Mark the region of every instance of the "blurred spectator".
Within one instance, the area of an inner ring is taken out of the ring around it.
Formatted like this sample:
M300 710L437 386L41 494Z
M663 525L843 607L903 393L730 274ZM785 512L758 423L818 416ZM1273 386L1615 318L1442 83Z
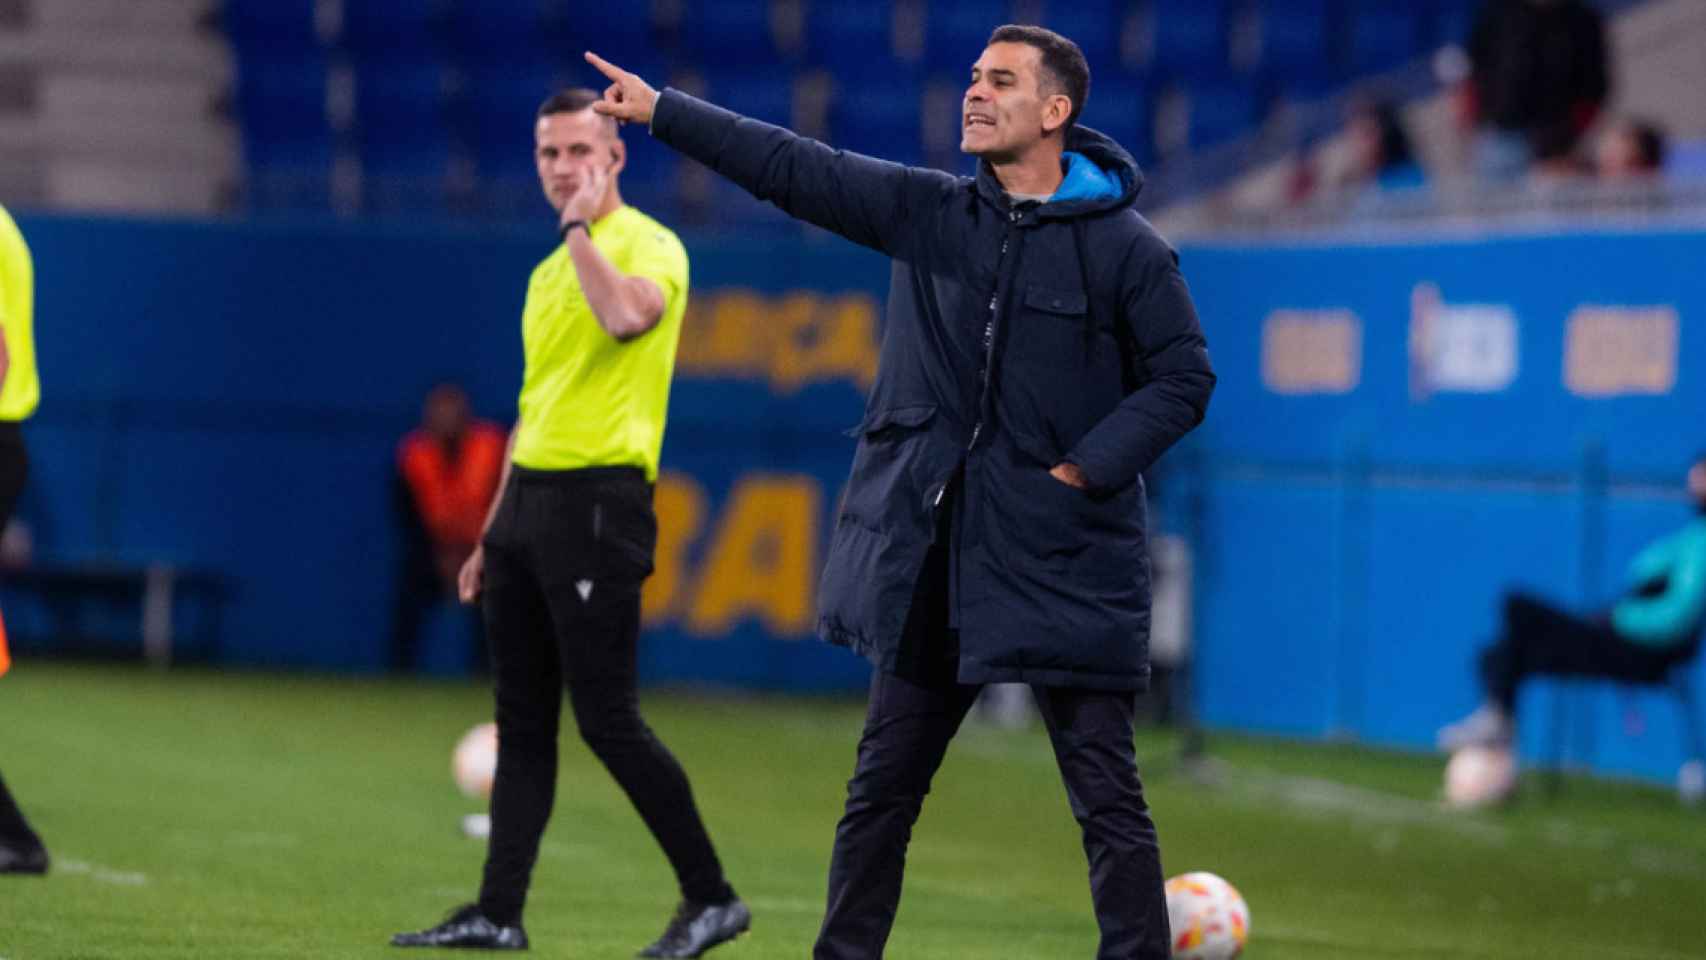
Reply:
M1652 123L1637 119L1624 119L1606 129L1598 141L1594 159L1595 175L1603 182L1647 181L1657 177L1663 169L1666 150L1666 140L1662 131Z
M397 500L404 537L390 665L396 672L413 668L421 629L427 615L437 607L453 607L455 616L468 620L471 664L478 670L484 662L483 632L476 611L456 605L458 572L478 541L488 509L496 492L507 441L502 427L488 421L473 419L465 390L449 382L432 387L425 399L421 426L405 436L398 448Z
M1516 699L1522 682L1534 675L1591 677L1645 684L1660 682L1672 668L1696 655L1706 617L1706 453L1700 454L1686 477L1695 515L1683 528L1643 549L1629 565L1625 596L1607 613L1584 617L1568 613L1531 596L1515 592L1505 599L1503 633L1482 655L1481 669L1487 700L1474 714L1439 731L1439 746L1449 751L1473 744L1508 744L1513 740Z
M1583 0L1488 0L1481 9L1469 40L1470 75L1463 102L1464 116L1478 131L1474 154L1475 172L1485 180L1508 181L1522 177L1533 163L1571 155L1603 105L1610 87L1604 23L1601 15Z
M1362 102L1352 109L1348 129L1352 152L1351 175L1355 183L1372 186L1380 190L1412 189L1425 185L1425 175L1415 157L1397 105L1390 102Z
M1426 185L1425 172L1416 160L1399 105L1386 100L1355 100L1347 112L1344 133L1328 141L1319 150L1296 165L1287 188L1290 203L1343 202L1353 204L1376 200L1382 192L1415 190Z

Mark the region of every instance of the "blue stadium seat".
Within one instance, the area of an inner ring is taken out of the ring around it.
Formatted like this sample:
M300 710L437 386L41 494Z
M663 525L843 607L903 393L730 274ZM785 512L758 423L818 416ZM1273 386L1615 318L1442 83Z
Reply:
M329 163L332 152L332 135L327 116L327 66L318 58L296 61L243 60L239 68L237 101L250 166L315 166Z
M554 40L563 39L553 35L555 9L547 0L480 0L476 3L465 3L457 10L453 24L453 33L456 46L469 64L504 64L518 61L565 60L579 54L558 47Z
M768 4L739 0L697 0L687 5L681 24L680 47L695 62L708 66L715 64L738 64L756 66L779 63L783 58L776 45L770 25Z
M830 142L833 146L903 163L914 164L921 162L923 153L921 126L923 91L917 84L899 80L888 84L870 83L843 86L836 91L831 110L831 131Z
M1259 7L1261 45L1260 66L1284 79L1301 72L1319 76L1332 73L1337 60L1338 46L1335 42L1335 26L1332 0L1263 0Z
M551 13L548 18L554 43L560 42L569 59L579 63L583 52L589 49L630 70L630 63L655 63L659 47L650 18L635 14L638 3L633 0L568 0L569 14Z
M1189 90L1190 105L1189 142L1193 148L1211 147L1255 130L1261 121L1264 103L1256 84L1244 81L1225 80L1194 84Z
M1393 4L1385 0L1359 0L1350 11L1348 65L1357 74L1378 73L1401 66L1423 51L1422 12L1413 6Z
M621 190L625 201L668 223L679 194L678 176L683 161L679 154L641 132L628 132L623 137L626 147L627 161L621 176Z
M794 79L785 71L769 71L762 73L732 73L714 74L709 79L708 97L714 103L751 118L786 127L793 126Z
M568 70L554 63L533 62L477 67L470 72L467 88L468 134L477 173L482 180L516 178L531 182L534 176L533 134L538 107L563 84Z
M1482 0L1432 0L1431 43L1436 47L1455 45L1467 47L1470 34L1477 14L1482 4Z
M282 60L306 56L320 49L321 44L316 25L316 0L224 0L223 16L225 30L239 59L258 58L272 60Z
M872 0L856 3L821 1L808 7L806 35L809 62L828 70L839 78L876 76L894 62L893 33L893 3L889 0Z
M327 117L327 66L321 57L297 60L244 59L239 62L236 99L253 206L260 209L325 209L329 203L331 173L336 150L335 136Z
M1149 15L1153 18L1154 38L1154 66L1170 74L1193 78L1216 77L1227 73L1231 14L1230 0L1150 0Z
M344 0L343 43L358 59L379 59L414 61L443 56L450 48L449 40L457 9L453 0Z
M996 27L1013 21L1011 5L1003 0L962 0L962 2L940 2L931 4L926 14L925 66L933 75L944 75L957 78L965 76L985 46L990 35Z
M1093 78L1106 74L1121 67L1121 47L1129 5L1118 0L1050 0L1038 22L1079 44L1089 64Z
M357 65L356 98L359 152L370 211L383 213L443 210L456 148L453 135L454 75L437 63L389 63Z
M1147 91L1143 86L1126 82L1093 80L1089 101L1080 117L1080 122L1109 136L1129 152L1142 164L1152 152L1151 109Z

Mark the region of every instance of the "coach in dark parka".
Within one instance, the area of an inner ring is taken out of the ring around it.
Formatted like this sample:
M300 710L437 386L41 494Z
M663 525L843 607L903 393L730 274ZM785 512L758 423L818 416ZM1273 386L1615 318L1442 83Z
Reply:
M845 153L670 90L658 94L637 77L588 55L612 81L599 111L650 126L656 138L788 212L894 258L887 321L879 365L821 585L819 631L827 640L852 647L876 664L869 715L831 865L829 901L816 958L880 958L898 902L906 841L947 744L983 683L1019 680L1033 685L1084 837L1104 958L1165 958L1170 951L1158 846L1138 780L1132 744L1133 697L1147 682L1149 592L1142 471L1202 419L1215 382L1201 329L1173 252L1133 207L1143 179L1130 155L1108 137L1074 124L1089 89L1089 69L1075 44L1039 27L998 29L975 66L964 101L962 149L982 159L973 180Z

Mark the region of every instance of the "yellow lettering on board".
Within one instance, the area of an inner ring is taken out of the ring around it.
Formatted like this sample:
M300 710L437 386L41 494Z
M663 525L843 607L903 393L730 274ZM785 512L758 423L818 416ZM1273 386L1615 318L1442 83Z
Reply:
M715 536L706 553L695 594L684 625L692 633L711 635L727 632L743 619L757 618L773 633L784 636L808 633L813 622L818 526L823 496L815 479L796 475L750 475L739 480L731 492Z
M725 288L691 299L677 359L678 370L683 376L766 381L777 393L792 393L810 384L843 380L867 390L874 379L878 358L878 303L867 294L853 293L827 299L812 292L797 292L773 299L743 288Z
M877 362L876 309L873 301L864 295L848 295L825 301L810 294L795 294L783 299L773 315L782 321L788 335L777 339L771 366L772 383L779 392L790 393L812 383L846 379L867 390L874 379Z
M642 620L649 624L663 622L678 614L685 598L690 574L687 561L689 548L699 537L705 524L706 496L696 481L690 476L675 472L664 472L659 475L653 498L658 527L654 574L645 583L642 590Z
M767 300L752 291L740 288L731 288L691 299L678 351L677 364L682 373L701 377L762 378L765 373L762 357L768 350L767 343L777 332L764 329Z

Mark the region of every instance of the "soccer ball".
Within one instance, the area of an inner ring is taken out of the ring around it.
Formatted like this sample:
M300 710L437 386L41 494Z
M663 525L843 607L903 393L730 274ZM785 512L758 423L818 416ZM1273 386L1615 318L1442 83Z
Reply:
M457 743L452 755L452 772L454 780L461 792L470 798L479 799L489 798L495 776L498 744L496 723L486 722L473 727Z
M1451 757L1446 767L1444 783L1444 799L1448 807L1463 810L1482 808L1496 804L1508 798L1515 791L1517 764L1509 746L1470 745L1458 750Z
M1249 912L1244 900L1235 888L1221 877L1209 872L1191 872L1169 879L1165 886L1169 921L1173 938L1172 956L1178 960L1231 960L1241 954L1248 938L1250 926Z

